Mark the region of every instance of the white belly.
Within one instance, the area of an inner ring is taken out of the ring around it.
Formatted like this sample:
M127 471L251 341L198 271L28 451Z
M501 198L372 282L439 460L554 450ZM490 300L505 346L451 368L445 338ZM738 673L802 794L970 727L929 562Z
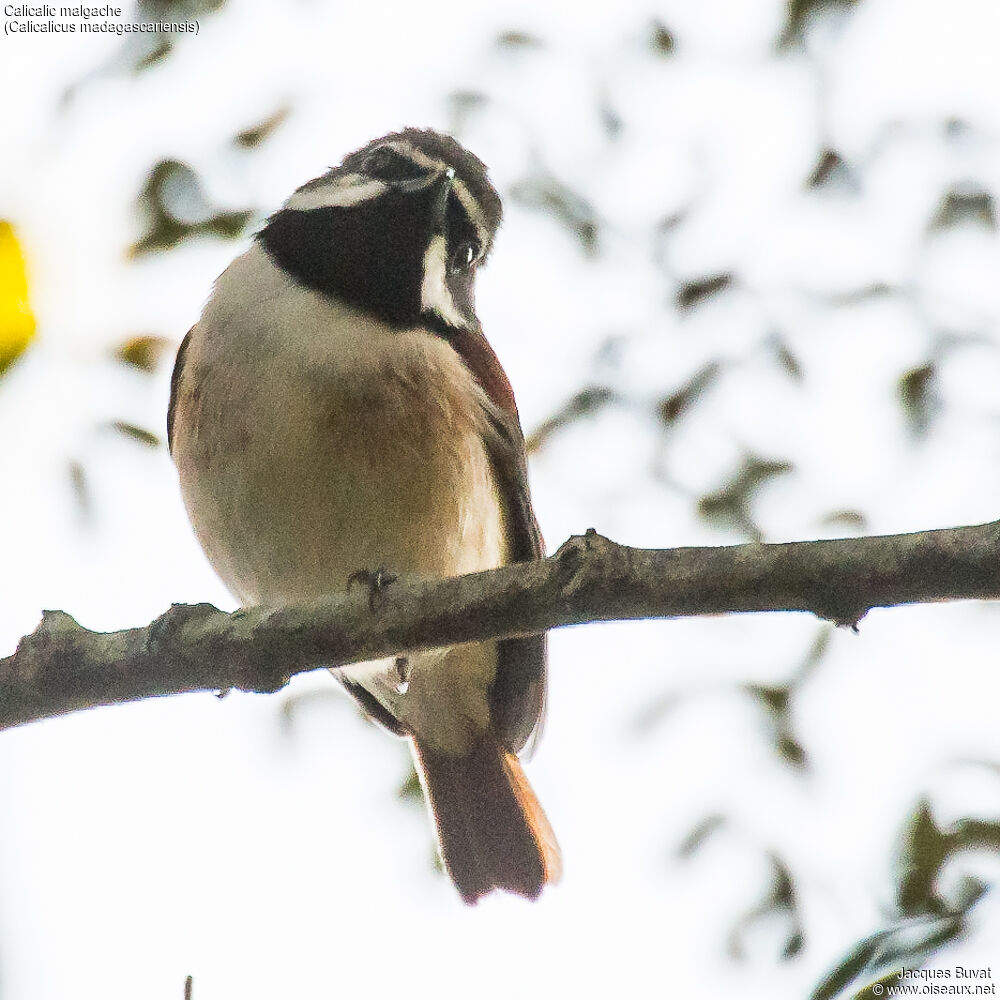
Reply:
M398 575L449 576L497 566L505 560L501 509L483 439L485 425L478 388L450 345L424 330L392 331L294 286L262 261L256 248L230 266L192 337L178 394L174 449L184 499L200 542L225 583L244 604L280 604L343 590L354 571L384 567ZM406 723L422 732L445 707L446 728L456 733L486 724L486 692L497 666L494 644L427 653L411 659L408 690L402 695L393 663L360 665L349 671ZM244 297L240 312L223 307L230 282L239 284ZM259 299L247 304L246 288L257 288Z

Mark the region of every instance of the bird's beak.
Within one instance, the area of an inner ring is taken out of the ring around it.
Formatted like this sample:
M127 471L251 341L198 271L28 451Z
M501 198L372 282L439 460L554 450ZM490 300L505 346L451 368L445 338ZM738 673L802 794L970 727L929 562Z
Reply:
M395 190L405 195L420 195L422 200L429 204L429 218L434 232L440 231L445 222L448 200L455 172L451 166L427 176L396 182L393 186Z

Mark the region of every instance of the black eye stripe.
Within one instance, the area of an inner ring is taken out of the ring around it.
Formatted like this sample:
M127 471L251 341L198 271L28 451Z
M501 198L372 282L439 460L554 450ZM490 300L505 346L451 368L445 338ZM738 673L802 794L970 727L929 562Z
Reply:
M448 228L450 247L456 247L463 242L471 242L480 243L480 235L462 203L453 191L449 198L446 217Z

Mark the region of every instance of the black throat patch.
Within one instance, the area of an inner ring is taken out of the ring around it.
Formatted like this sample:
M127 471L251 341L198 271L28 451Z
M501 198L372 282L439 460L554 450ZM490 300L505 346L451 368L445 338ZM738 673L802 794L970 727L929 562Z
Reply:
M282 209L273 216L257 237L273 261L300 284L341 301L397 327L414 326L420 319L424 253L430 237L427 215L411 197L404 206L399 198L389 195L348 207L319 207L306 210Z

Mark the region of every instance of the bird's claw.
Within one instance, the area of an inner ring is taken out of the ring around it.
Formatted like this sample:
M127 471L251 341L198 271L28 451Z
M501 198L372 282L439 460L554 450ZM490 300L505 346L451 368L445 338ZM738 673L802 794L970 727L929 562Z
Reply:
M351 574L346 584L349 592L354 584L362 584L368 588L369 602L369 607L372 612L376 611L378 602L390 585L398 579L396 575L391 573L384 567L379 567L375 570L360 569Z

